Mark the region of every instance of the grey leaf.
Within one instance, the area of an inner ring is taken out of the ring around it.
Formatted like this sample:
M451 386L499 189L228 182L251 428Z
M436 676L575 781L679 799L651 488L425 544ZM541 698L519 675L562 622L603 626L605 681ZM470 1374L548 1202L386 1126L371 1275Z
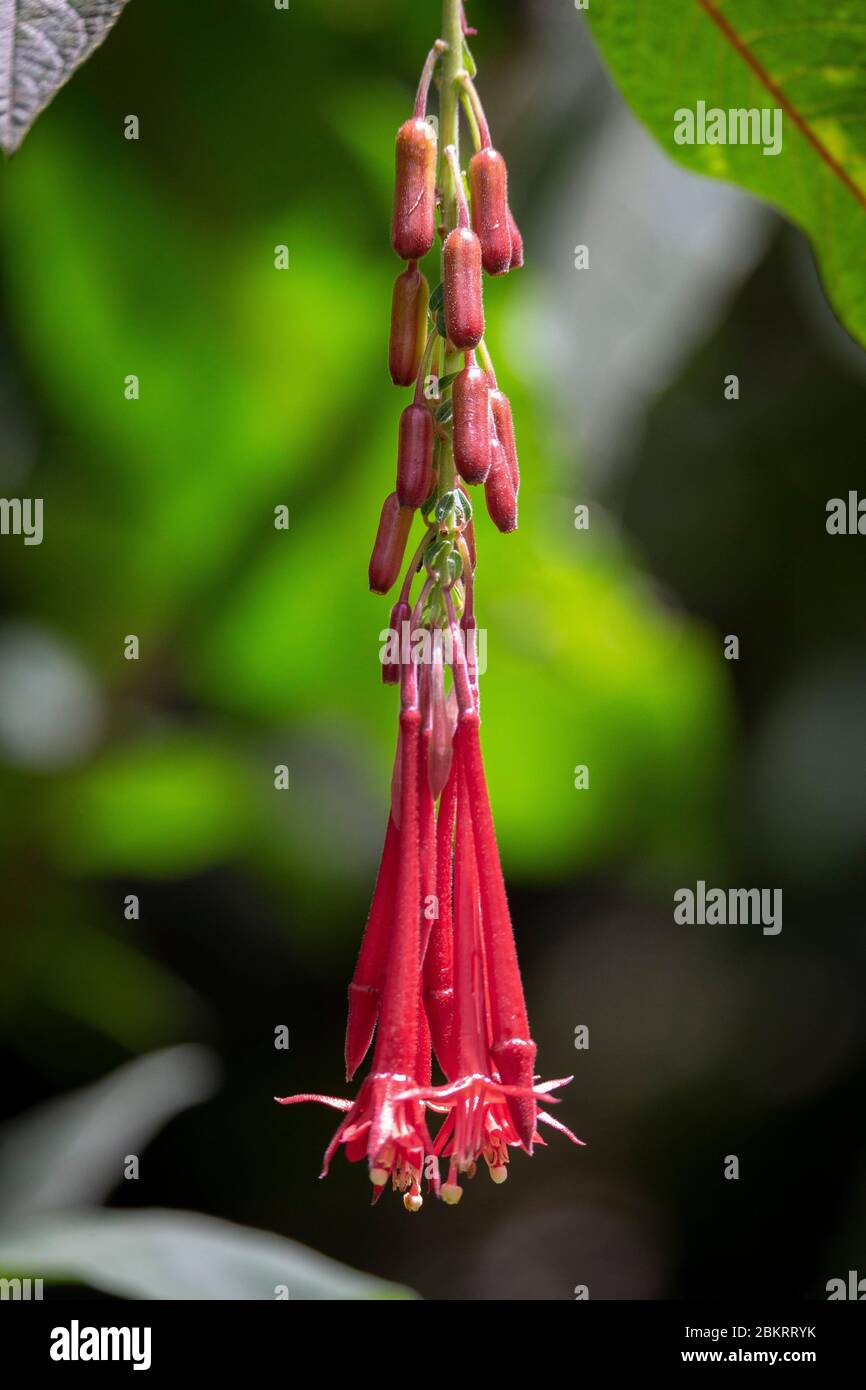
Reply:
M124 1155L141 1152L152 1137L173 1115L207 1098L215 1088L217 1073L211 1054L200 1046L190 1045L168 1048L133 1061L94 1084L38 1108L0 1130L0 1222L38 1212L98 1201L121 1180Z
M0 146L7 153L15 152L35 120L60 88L103 40L119 16L128 0L0 0Z
M38 1217L0 1236L0 1268L4 1276L81 1281L93 1287L129 1298L157 1300L274 1300L287 1295L290 1300L369 1300L414 1298L413 1292L350 1269L297 1243L278 1236L198 1214L157 1210L91 1210Z

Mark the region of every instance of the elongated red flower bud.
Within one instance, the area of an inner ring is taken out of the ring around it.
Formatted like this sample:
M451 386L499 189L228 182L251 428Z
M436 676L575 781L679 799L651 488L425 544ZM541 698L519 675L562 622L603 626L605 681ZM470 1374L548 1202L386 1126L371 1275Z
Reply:
M396 491L386 497L383 504L377 533L369 565L369 587L374 592L385 594L391 589L398 576L414 514L412 508L400 506Z
M512 410L507 396L491 383L489 400L496 435L505 454L514 491L516 496L520 485L520 477Z
M392 608L389 621L390 633L394 635L390 640L392 644L396 641L399 650L402 655L402 648L404 625L409 623L411 619L411 605L405 600L399 599ZM382 661L382 679L384 684L398 684L400 679L401 661L397 659L386 659Z
M406 407L401 414L399 425L396 494L400 507L413 509L421 505L430 494L432 483L433 455L433 422L431 413L425 406L413 404Z
M431 249L435 236L435 196L437 153L437 139L434 127L424 118L411 118L400 127L396 141L396 174L391 236L393 248L402 259L409 261L422 259Z
M469 484L481 484L487 478L491 464L491 444L488 378L484 370L477 366L472 353L466 353L464 369L454 380L452 388L453 445L455 464L462 478Z
M509 206L508 212L509 228L511 243L511 258L510 269L521 268L524 264L524 249L523 238Z
M443 262L444 290L444 313L447 336L457 349L474 349L484 335L481 246L475 233L469 228L457 227L449 234L445 242Z
M483 267L490 275L506 274L512 264L512 251L507 194L507 168L503 155L489 146L479 150L470 161L468 171L472 213L472 225L481 243Z
M414 386L423 356L427 333L427 311L429 299L429 286L425 276L420 272L415 264L411 264L396 279L393 287L389 347L389 371L395 386Z
M502 533L509 533L517 529L517 500L504 449L496 436L491 439L491 467L485 482L485 497L488 513L496 526Z

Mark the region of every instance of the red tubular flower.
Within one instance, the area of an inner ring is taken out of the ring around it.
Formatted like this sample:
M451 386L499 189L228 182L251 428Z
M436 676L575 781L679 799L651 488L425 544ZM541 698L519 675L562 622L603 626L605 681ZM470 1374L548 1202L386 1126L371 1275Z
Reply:
M530 1036L522 985L480 750L478 715L473 712L460 719L456 738L462 769L465 775L465 791L471 811L488 974L491 1038L490 1054L505 1084L531 1093L536 1047ZM535 1131L536 1105L527 1095L509 1099L509 1108L518 1136L530 1152Z
M331 1097L306 1094L278 1099L282 1105L314 1100L346 1112L324 1155L322 1176L326 1175L337 1148L343 1145L350 1163L367 1158L370 1178L378 1193L390 1178L394 1187L403 1192L406 1208L416 1212L422 1204L420 1189L425 1157L433 1153L419 1090L418 1063L426 1080L421 1085L430 1084L424 1059L425 1038L429 1057L429 1035L421 1021L420 837L420 715L414 695L414 671L403 687L408 696L400 715L400 831L394 907L388 935L388 954L372 1070L354 1103ZM438 1191L438 1173L432 1174L432 1184Z
M484 921L489 897L482 886L476 827L484 822L470 792L463 741L457 743L454 764L458 794L453 896L453 1021L446 1066L449 1085L405 1092L401 1100L421 1099L448 1113L436 1139L435 1152L451 1159L447 1181L441 1186L440 1195L451 1206L461 1200L460 1174L474 1175L478 1161L483 1158L494 1182L501 1183L507 1178L508 1148L521 1146L531 1152L533 1143L544 1143L535 1126L538 1120L559 1130L577 1144L582 1143L566 1127L538 1107L538 1102L556 1104L552 1091L572 1078L536 1084L532 1072L533 1044L516 1049L513 1023L525 1024L522 989L513 946ZM509 1084L494 1059L497 1054L517 1080ZM505 1026L497 1023L506 1000ZM504 1047L491 1041L497 1034L505 1039ZM471 718L463 727L472 728Z
M400 851L400 833L390 814L373 898L354 975L349 987L347 1028L345 1045L346 1079L350 1081L369 1050L378 1016L381 987L388 954L389 940L396 896L396 882Z
M500 1184L507 1177L508 1147L522 1147L531 1153L534 1142L544 1142L536 1130L539 1120L560 1130L575 1143L581 1142L564 1126L538 1107L538 1102L557 1103L551 1092L572 1078L537 1084L533 1072L535 1045L530 1038L521 981L480 753L477 705L466 662L455 649L454 681L460 708L451 775L439 817L447 816L439 838L440 856L447 853L450 877L453 800L456 793L456 839L453 850L451 1031L441 1061L450 1083L445 1086L407 1090L399 1099L407 1101L417 1099L449 1112L436 1139L435 1152L451 1158L448 1179L439 1191L444 1201L455 1205L462 1197L458 1174L474 1174L477 1162L483 1157L494 1181ZM452 639L456 622L451 595L445 596Z
M452 965L452 863L457 784L457 765L452 761L451 769L441 795L436 826L436 885L437 913L434 919L424 958L423 981L424 1000L435 1054L445 1076L451 1078L457 1074L456 1041L454 1034Z

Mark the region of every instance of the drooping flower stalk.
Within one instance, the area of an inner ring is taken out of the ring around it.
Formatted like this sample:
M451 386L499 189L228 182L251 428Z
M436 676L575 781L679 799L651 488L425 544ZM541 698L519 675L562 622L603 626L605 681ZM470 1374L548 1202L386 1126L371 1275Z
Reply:
M541 1121L580 1141L539 1105L556 1104L552 1091L569 1079L539 1083L534 1073L535 1057L481 753L473 507L465 488L481 484L490 517L503 533L517 527L518 464L512 415L484 341L483 271L498 275L523 264L522 242L508 204L506 163L492 145L488 121L468 71L464 36L469 31L462 0L443 0L443 32L426 57L412 116L398 130L392 244L407 266L394 284L388 366L395 385L415 387L399 423L396 486L384 503L368 572L371 590L387 594L397 581L414 515L419 510L425 527L392 610L382 680L400 688L399 726L388 821L375 889L349 994L345 1054L349 1080L373 1045L372 1066L354 1102L310 1094L282 1098L285 1104L315 1099L345 1114L324 1155L323 1176L339 1146L351 1162L366 1159L376 1201L389 1179L411 1211L420 1210L422 1179L451 1206L461 1199L460 1176L472 1176L482 1157L495 1183L505 1180L510 1148L532 1153ZM441 282L431 296L418 263L432 248L438 226L442 246ZM474 143L466 195L459 154L461 105ZM428 117L429 91L439 68L439 131ZM444 1117L434 1143L427 1129L427 1110ZM431 1081L431 1048L445 1083ZM438 1157L449 1159L447 1181L440 1186Z

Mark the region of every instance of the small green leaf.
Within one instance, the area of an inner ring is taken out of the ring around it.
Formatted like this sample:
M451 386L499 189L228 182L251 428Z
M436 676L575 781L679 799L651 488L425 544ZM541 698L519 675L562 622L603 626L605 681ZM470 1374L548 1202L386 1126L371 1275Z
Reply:
M440 523L453 514L455 518L455 523L463 525L472 519L472 505L463 489L458 487L443 493L436 506L436 518Z
M471 79L477 75L477 64L465 39L464 38L463 49L463 65Z
M453 408L451 397L449 399L441 403L436 409L434 413L434 418L440 423L447 423L451 421Z
M442 306L444 301L444 283L440 281L432 292L429 301L429 309L431 313L435 315Z
M440 393L443 392L451 386L456 377L460 375L460 372L452 372L442 376L439 380L439 385Z

